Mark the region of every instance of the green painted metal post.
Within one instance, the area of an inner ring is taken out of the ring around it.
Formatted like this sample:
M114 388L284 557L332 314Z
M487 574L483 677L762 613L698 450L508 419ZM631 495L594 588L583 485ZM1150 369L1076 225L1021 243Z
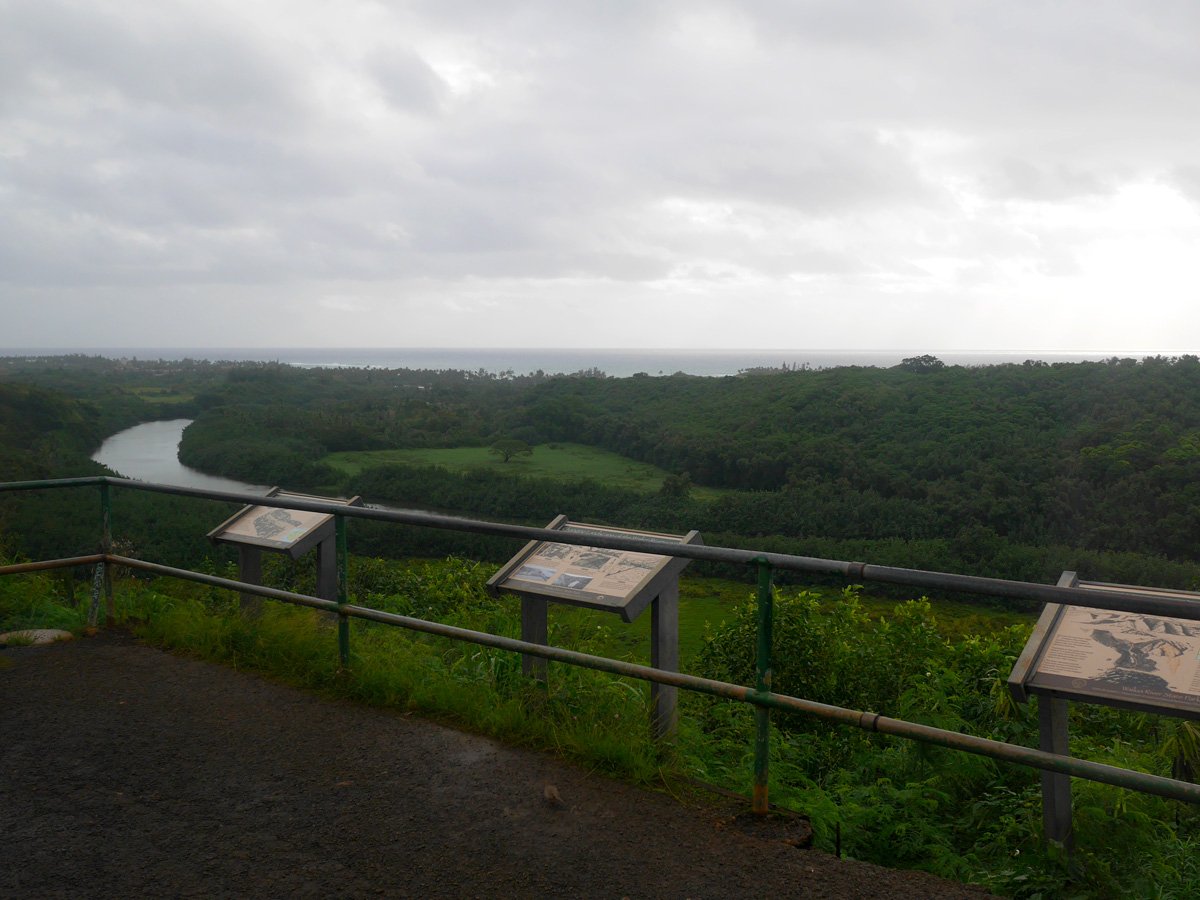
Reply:
M349 629L349 619L344 610L348 600L348 578L346 528L345 516L335 514L336 553L337 561L337 600L339 608L338 634L339 662L342 671L348 670L350 652Z
M110 487L106 482L101 484L102 542L102 552L107 554L112 552L111 507ZM103 564L106 605L106 626L111 627L115 625L115 604L113 590L113 583L111 565Z
M757 561L758 567L758 602L756 680L756 691L761 694L769 694L772 689L772 634L773 612L772 570L765 558L760 557ZM770 740L770 713L768 707L755 705L755 741L753 795L753 812L760 816L766 816L769 809L769 796L768 787Z
M106 483L101 483L100 489L102 524L102 552L109 553L111 548L111 505L110 486Z

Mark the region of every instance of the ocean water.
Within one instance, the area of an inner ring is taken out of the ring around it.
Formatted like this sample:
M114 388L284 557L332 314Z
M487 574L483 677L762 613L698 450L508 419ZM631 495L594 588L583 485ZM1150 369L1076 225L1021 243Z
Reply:
M930 353L947 364L968 366L1019 363L1029 359L1051 362L1076 362L1120 357L1175 356L1192 351L1142 351L1120 350L1086 352L1013 350L941 351L918 349L897 350L711 349L687 350L520 348L286 348L142 347L138 348L0 348L0 356L83 354L115 358L180 360L184 358L237 361L276 361L304 367L355 367L478 370L496 373L526 374L540 370L548 374L569 373L597 369L612 377L626 377L639 373L671 375L677 372L701 376L726 376L750 368L787 366L817 368L848 366L894 367L904 359Z

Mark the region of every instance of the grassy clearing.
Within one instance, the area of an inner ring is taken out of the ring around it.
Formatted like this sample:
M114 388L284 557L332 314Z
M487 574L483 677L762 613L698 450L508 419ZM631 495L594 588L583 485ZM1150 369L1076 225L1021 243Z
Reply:
M669 473L659 468L590 446L570 443L553 443L536 446L531 456L515 457L505 464L485 447L470 447L400 450L350 451L330 454L320 460L351 477L370 467L393 464L443 467L458 472L481 468L507 473L559 480L595 479L609 486L656 494ZM710 500L732 491L693 486L692 495L698 499Z
M168 387L131 387L125 389L129 393L134 394L144 401L150 403L181 403L190 401L194 399L194 394L180 392Z

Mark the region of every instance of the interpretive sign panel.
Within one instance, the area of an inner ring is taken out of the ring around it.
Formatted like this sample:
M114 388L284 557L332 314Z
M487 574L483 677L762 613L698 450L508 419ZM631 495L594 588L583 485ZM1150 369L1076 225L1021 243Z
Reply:
M521 596L531 595L568 604L620 613L625 622L631 622L654 598L663 585L676 576L689 561L668 556L552 542L531 542L487 583L492 594L511 593ZM617 528L572 523L562 515L546 527L573 533L638 537L678 544L700 543L700 533L693 531L683 536L633 531Z
M1050 604L1010 677L1010 688L1020 701L1030 693L1099 703L1189 718L1200 718L1200 622L1134 613ZM1083 589L1187 598L1200 602L1200 594L1078 581L1073 585Z
M247 506L207 535L213 541L253 546L285 553L297 558L331 534L333 529L333 514L265 506ZM337 503L343 505L361 505L361 499L342 500L284 491L273 487L266 495L271 498L314 500Z
M660 554L564 543L552 541L531 541L486 583L494 597L508 592L521 598L521 639L529 644L548 644L548 605L550 601L616 613L629 624L649 605L651 609L651 667L670 672L678 672L678 576L691 560ZM679 536L573 523L563 514L549 524L548 529L571 534L648 539L669 545L702 544L698 531ZM677 726L677 687L651 682L649 708L653 735L660 740L672 740ZM523 653L522 668L525 675L546 681L546 659Z

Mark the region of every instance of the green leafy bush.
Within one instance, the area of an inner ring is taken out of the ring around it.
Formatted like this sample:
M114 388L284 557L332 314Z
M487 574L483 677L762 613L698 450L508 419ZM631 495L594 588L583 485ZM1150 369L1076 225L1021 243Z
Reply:
M1018 898L1196 897L1200 892L1189 850L1197 847L1197 812L1161 799L1074 779L1077 854L1072 859L1042 843L1039 777L1036 771L915 742L888 738L802 716L772 713L771 797L811 815L820 846L831 850L837 829L846 854L886 865L922 868L949 877L982 882L995 891ZM808 592L783 594L775 602L773 665L775 691L1029 746L1038 745L1032 705L1014 705L1003 682L1028 634L1027 626L1015 626L986 635L947 637L927 600L899 604L887 617L866 615L856 590L850 587L833 605ZM1187 773L1195 729L1189 724L1105 707L1071 704L1072 754L1113 765L1166 775ZM745 705L689 697L688 764L749 791L752 713ZM752 600L739 605L728 622L710 632L700 659L701 674L743 684L754 684L756 609Z

